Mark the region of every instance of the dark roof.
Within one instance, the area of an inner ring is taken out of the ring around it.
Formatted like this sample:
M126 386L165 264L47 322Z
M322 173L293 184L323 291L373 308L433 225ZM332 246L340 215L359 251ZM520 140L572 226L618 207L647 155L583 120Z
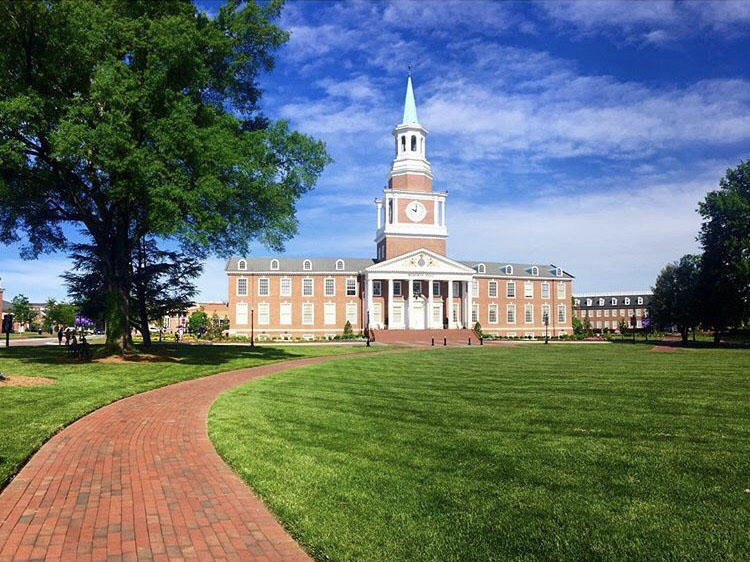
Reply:
M473 261L458 260L458 262L471 268L478 272L480 264L484 264L486 272L479 275L490 275L500 277L521 277L562 278L571 279L575 277L563 270L561 276L556 275L557 266L553 264L536 264L507 262ZM538 275L534 276L531 271L534 267L538 267ZM512 266L512 273L506 273L507 266Z
M344 269L337 272L343 273L357 273L376 262L372 259L354 258L307 258L263 257L245 258L234 257L227 260L225 271L230 272L246 271L251 272L271 272L271 261L275 259L279 261L279 272L336 272L336 263L339 259L344 261ZM240 270L237 263L244 258L248 265L246 270ZM305 270L302 263L309 259L312 265L312 270Z
M635 292L599 293L591 293L573 294L573 299L580 299L580 304L576 305L574 300L574 306L581 309L590 308L620 308L625 306L649 306L653 296L651 292L643 291L633 291ZM637 305L637 297L643 297L643 304ZM630 298L630 305L625 305L625 298ZM598 304L600 298L604 300L604 305ZM587 305L587 299L591 299L592 305ZM613 305L612 299L617 299Z

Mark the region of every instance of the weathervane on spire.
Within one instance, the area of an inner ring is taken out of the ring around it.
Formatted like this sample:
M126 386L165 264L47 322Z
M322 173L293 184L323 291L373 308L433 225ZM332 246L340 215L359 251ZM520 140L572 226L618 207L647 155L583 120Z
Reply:
M413 62L412 64L408 64L408 75L411 76L414 65Z

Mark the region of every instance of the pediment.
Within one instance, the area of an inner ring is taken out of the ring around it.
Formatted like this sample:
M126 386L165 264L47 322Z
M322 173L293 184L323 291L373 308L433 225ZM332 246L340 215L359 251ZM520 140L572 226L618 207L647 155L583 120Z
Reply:
M471 275L476 272L469 267L431 251L426 249L418 249L385 261L380 262L368 267L365 271L369 273L424 273L447 274Z

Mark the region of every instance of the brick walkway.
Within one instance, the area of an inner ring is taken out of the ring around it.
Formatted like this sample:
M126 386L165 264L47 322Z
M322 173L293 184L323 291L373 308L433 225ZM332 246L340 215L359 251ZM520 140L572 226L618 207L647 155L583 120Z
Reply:
M93 412L64 429L43 446L0 495L0 562L35 560L105 561L126 560L209 560L306 561L310 560L242 481L230 470L216 453L207 435L207 414L218 393L249 380L283 370L344 357L334 356L290 361L216 375L172 385L130 397Z

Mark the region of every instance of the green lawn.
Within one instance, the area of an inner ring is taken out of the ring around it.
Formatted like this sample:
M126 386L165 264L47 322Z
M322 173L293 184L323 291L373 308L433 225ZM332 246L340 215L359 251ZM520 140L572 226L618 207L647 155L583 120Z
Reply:
M348 359L277 374L223 393L210 412L209 432L220 454L259 494L315 559L339 561L552 561L579 560L687 561L750 560L750 437L750 351L693 349L657 354L646 345L561 345L449 349Z
M213 373L271 362L308 356L359 352L369 348L350 346L281 346L277 347L257 346L254 350L246 346L176 346L172 344L157 347L160 352L170 357L178 358L179 362L107 364L97 363L83 363L67 359L64 347L52 346L0 348L0 370L7 375L40 376L56 379L58 383L48 386L24 387L0 387L0 490L11 476L16 473L28 457L52 435L60 429L81 416L115 400L156 387Z

